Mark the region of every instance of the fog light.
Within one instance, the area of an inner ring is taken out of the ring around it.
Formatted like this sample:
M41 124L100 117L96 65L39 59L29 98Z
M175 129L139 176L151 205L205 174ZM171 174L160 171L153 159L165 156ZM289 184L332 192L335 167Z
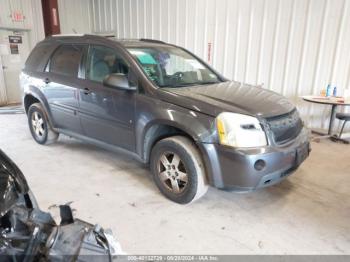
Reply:
M258 171L260 171L265 168L266 164L267 163L263 160L260 159L256 161L254 165L254 168Z

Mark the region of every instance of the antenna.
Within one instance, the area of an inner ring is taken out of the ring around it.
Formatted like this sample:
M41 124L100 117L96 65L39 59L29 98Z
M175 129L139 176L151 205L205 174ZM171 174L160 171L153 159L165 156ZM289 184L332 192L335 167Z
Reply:
M77 32L73 27L72 30L76 35L77 33Z

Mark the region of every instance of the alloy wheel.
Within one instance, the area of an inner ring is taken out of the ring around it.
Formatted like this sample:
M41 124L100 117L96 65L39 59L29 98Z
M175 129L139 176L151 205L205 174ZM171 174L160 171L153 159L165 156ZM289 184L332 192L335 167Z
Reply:
M183 192L186 187L188 183L188 176L187 171L183 162L177 154L172 152L164 152L160 157L158 163L158 175L160 179L167 189L175 194L179 194Z
M41 139L45 134L45 129L44 120L42 116L39 112L35 111L32 115L32 119L31 117L33 130L34 131L36 136Z

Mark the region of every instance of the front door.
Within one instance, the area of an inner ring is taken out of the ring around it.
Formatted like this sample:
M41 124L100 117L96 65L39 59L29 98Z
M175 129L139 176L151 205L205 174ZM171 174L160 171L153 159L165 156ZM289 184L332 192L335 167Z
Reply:
M20 103L22 98L22 92L20 88L19 81L19 75L22 69L26 59L29 53L29 44L27 36L27 32L22 32L14 34L12 31L0 30L0 98L0 105Z
M80 91L80 116L81 122L85 135L92 138L133 151L135 150L134 127L134 107L135 105L133 92L120 90L104 86L102 82L106 75L113 73L122 73L129 76L131 72L126 64L124 59L120 56L116 50L102 46L90 46L85 65L86 71L84 84Z

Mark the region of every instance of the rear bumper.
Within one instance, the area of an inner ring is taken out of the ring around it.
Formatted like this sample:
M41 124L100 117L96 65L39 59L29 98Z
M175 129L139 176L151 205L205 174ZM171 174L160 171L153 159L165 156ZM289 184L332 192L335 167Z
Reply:
M233 189L239 191L249 191L268 186L278 183L286 177L292 174L307 157L310 151L309 136L308 130L304 128L296 139L292 143L282 147L276 146L269 146L261 148L240 149L236 149L215 144L200 144L203 152L207 170L209 174L209 181L211 185L218 188ZM263 167L262 169L257 168L256 164L258 160Z

